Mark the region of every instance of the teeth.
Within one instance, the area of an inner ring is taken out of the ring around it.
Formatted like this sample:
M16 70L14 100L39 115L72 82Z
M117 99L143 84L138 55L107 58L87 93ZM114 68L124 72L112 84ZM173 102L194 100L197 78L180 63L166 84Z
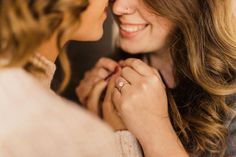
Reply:
M120 25L120 28L125 31L130 33L135 32L142 30L147 26L145 25Z

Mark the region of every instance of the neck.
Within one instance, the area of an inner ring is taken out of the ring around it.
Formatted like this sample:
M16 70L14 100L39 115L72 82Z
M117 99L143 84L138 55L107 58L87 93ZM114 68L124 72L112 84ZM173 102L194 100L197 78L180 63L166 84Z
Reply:
M156 53L154 53L150 55L150 57L151 65L155 68L161 73L163 80L168 87L170 88L174 88L176 86L175 84L173 70L173 61L170 54L169 50L163 50Z
M58 51L57 42L57 37L56 32L50 39L42 44L37 50L37 52L44 56L45 57L49 60L54 63L59 53Z

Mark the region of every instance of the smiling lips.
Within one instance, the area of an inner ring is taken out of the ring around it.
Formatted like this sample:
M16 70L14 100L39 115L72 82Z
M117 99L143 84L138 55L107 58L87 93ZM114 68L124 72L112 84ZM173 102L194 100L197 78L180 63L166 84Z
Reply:
M120 33L122 37L124 37L128 38L133 37L139 33L140 32L144 30L148 25L146 24L121 24L119 25L120 29Z
M137 24L139 25L133 24L121 24L120 27L122 30L130 33L136 32L144 29L147 25L145 24Z

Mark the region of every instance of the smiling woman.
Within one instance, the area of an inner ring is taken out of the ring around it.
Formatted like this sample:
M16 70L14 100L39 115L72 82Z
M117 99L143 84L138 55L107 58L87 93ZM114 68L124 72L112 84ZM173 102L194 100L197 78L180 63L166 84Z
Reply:
M236 117L235 111L236 103L235 97L236 91L236 31L235 6L235 0L145 0L113 0L111 6L119 29L118 46L132 57L125 60L117 61L106 58L99 61L86 75L77 89L89 89L83 94L77 94L83 104L95 113L98 105L103 104L103 119L116 129L122 129L126 128L137 137L144 151L146 157L166 156L170 157L181 156L179 157L192 156L204 157L209 156L235 156L236 144ZM116 73L108 79L107 88L102 88L106 91L105 100L102 96L96 105L98 99L100 82L115 71L112 67L117 67ZM135 58L138 53L141 60ZM106 117L114 118L112 120Z
M202 156L226 156L229 154L233 156L235 147L235 129L230 131L228 123L234 126L236 122L231 120L235 115L234 107L236 102L233 96L236 92L236 31L234 10L235 4L235 0L203 0L205 1L193 0L188 1L182 0L173 1L169 0L116 0L113 4L113 10L119 29L118 45L129 54L143 54L143 58L150 67L156 69L161 79L155 78L146 65L138 60L129 59L122 64L121 79L119 76L117 82L128 82L129 84L124 86L121 91L115 89L113 99L128 128L132 131L143 145L147 156L155 156L155 151L165 156L171 156L171 152L176 156L186 155L186 152L191 155ZM154 135L149 138L156 140L151 141L144 135L148 132ZM160 141L165 140L165 144L171 138L169 147ZM146 119L145 113L150 114L150 117L157 117L155 118ZM164 147L164 151L156 149L158 145ZM151 142L156 148L144 145ZM142 122L146 126L141 130L142 126L136 127ZM232 141L227 141L229 133ZM168 132L164 129L173 127ZM166 133L161 136L161 129ZM165 89L160 85L165 83ZM163 119L163 115L170 120ZM150 122L150 128L146 127ZM132 115L132 111L136 116ZM165 121L166 125L162 125ZM225 152L225 148L229 149Z
M118 41L118 45L123 49L133 54L140 53L140 52L147 53L155 51L157 49L163 49L167 46L168 42L168 38L174 28L174 23L167 19L161 16L157 16L147 9L143 2L139 1L135 1L129 0L131 1L123 2L118 0L113 4L112 8L115 15L115 19L118 25L120 35Z

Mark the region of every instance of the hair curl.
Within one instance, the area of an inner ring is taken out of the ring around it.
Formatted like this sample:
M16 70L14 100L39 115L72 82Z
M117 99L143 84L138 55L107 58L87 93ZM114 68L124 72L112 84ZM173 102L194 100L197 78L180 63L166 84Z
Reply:
M88 0L49 0L45 1L37 0L0 0L0 19L1 23L0 36L0 59L7 59L8 63L0 66L5 67L10 67L14 66L23 67L30 71L34 71L38 67L34 67L28 60L35 54L35 50L44 42L50 39L51 36L57 31L57 45L59 53L59 58L61 62L65 75L64 76L64 80L61 86L60 90L64 89L70 78L70 68L66 53L64 52L63 41L79 24L79 19L81 12L85 10L88 4ZM68 19L64 23L63 18L65 13L69 14Z
M171 37L170 50L175 67L175 79L177 82L177 87L173 90L168 90L168 97L170 106L169 111L172 122L179 137L189 153L194 155L208 152L214 156L219 156L223 155L226 146L227 128L225 123L232 112L232 107L233 103L227 104L227 98L236 93L236 31L235 18L233 13L231 0L178 0L174 1L170 0L143 0L147 7L151 9L155 15L165 17L175 23L177 28Z

